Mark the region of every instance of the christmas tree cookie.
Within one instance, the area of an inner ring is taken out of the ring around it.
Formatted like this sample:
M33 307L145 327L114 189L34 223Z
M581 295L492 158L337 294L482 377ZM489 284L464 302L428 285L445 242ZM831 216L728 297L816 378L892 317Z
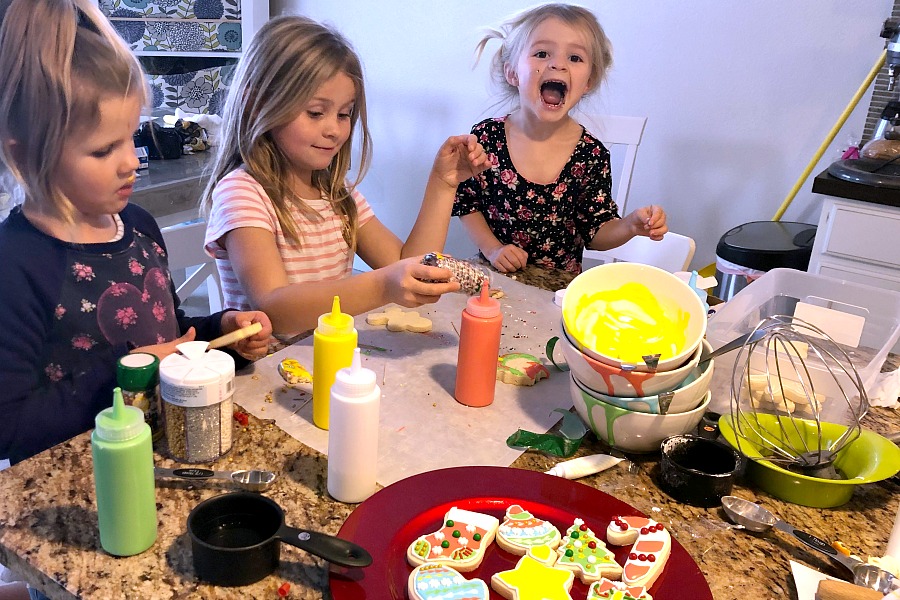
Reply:
M504 521L499 527L496 539L499 546L505 550L517 555L525 555L529 548L545 544L554 549L559 545L561 536L557 528L548 522L535 517L521 506L516 504L508 507Z
M493 516L452 507L445 515L443 526L435 532L419 537L408 547L407 556L408 562L413 566L429 563L446 564L461 572L471 571L478 567L484 557L485 551L495 537L500 521Z
M445 565L430 563L426 563L415 568L408 579L408 593L410 598L414 600L488 600L490 592L486 583L480 579L467 580L458 572L451 567Z
M648 593L644 587L631 587L622 582L616 581L611 581L603 577L600 581L593 583L589 589L586 600L652 600L652 596Z
M649 518L632 516L616 516L607 528L607 540L614 545L634 544L629 553L621 579L626 585L650 587L662 571L671 552L671 537L668 531L660 524Z
M495 573L491 580L491 587L502 596L510 600L573 600L569 593L575 579L571 571L554 566L557 561L557 553L547 545L540 545L528 549L526 555L521 558L514 569Z
M614 555L587 525L580 518L576 518L572 526L568 529L557 550L559 557L558 566L571 570L585 583L595 582L604 577L618 579L622 572L622 568L616 561Z

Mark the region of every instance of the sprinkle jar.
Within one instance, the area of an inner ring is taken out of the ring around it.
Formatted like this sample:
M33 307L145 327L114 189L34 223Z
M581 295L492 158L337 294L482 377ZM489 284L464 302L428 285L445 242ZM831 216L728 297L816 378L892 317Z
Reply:
M131 353L120 358L117 363L117 384L121 389L125 404L135 406L142 410L145 421L150 427L153 442L159 441L164 433L160 406L157 392L159 360L155 355L147 353Z
M235 368L233 357L219 350L207 350L208 342L187 342L178 345L179 353L166 356L159 365L160 394L164 402L164 411L169 454L176 460L189 463L202 463L214 461L229 451L232 445L233 403Z

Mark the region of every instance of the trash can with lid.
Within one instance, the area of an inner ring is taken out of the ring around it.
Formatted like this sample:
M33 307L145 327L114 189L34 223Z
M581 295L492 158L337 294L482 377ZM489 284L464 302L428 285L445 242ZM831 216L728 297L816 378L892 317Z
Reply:
M716 274L717 284L712 293L721 300L728 300L757 277L774 268L790 268L805 271L809 263L817 226L798 222L764 221L756 221L737 226L727 232L721 237L716 249Z

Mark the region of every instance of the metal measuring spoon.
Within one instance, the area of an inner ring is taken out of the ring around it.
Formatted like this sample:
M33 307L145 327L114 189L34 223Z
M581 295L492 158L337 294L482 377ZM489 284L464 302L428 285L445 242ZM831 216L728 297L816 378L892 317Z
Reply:
M159 467L154 468L156 478L171 477L190 480L204 481L210 479L216 479L232 481L247 490L261 492L268 488L276 478L276 474L270 471L258 470L217 471L201 468L185 468L171 469Z
M874 565L868 564L839 552L822 539L798 529L778 518L762 506L735 496L724 496L721 501L724 511L733 522L755 532L766 532L773 527L792 536L809 547L822 553L839 563L851 572L855 584L875 590L885 594L893 589L894 575Z

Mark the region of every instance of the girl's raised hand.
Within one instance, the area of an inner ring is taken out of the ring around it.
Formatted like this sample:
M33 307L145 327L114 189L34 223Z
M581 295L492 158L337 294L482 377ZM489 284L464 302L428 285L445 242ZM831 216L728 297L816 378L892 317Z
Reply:
M222 316L221 327L223 335L255 323L260 323L263 327L258 333L230 345L229 347L243 357L249 360L254 360L267 356L269 344L272 339L272 325L267 315L260 311L225 311Z
M490 167L491 163L485 151L474 135L470 134L452 136L446 140L437 153L432 170L435 175L455 190L458 184L474 176Z
M400 260L384 268L386 289L385 290L386 301L395 303L405 307L415 307L431 303L437 302L444 293L455 292L460 289L460 283L451 280L452 272L448 269L421 264L422 256Z
M628 218L632 225L634 234L648 237L653 240L658 241L662 239L664 235L668 230L666 213L661 206L653 205L636 209Z

